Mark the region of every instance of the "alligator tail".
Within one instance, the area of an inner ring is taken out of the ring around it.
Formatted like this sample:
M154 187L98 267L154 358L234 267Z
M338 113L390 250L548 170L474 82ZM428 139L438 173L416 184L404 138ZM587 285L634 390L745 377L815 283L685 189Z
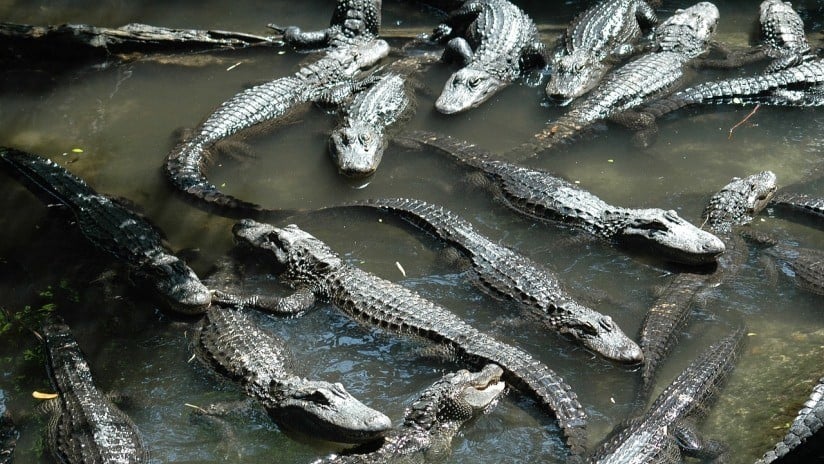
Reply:
M76 200L80 195L99 196L85 181L71 174L52 160L10 148L0 147L0 157L3 161L2 165L13 176L29 187L34 187L31 191L40 196L47 204L56 201L71 208L77 208Z
M520 349L498 342L479 333L467 334L471 338L470 342L457 347L459 357L465 357L480 366L492 362L499 364L505 371L504 380L519 389L534 393L544 406L548 406L555 415L564 434L571 453L576 456L582 454L586 449L586 429L587 415L571 387L560 376L545 365Z
M490 152L480 148L473 144L449 136L438 134L433 132L416 130L405 133L404 136L413 141L444 152L450 155L462 163L483 170L484 162L492 157Z

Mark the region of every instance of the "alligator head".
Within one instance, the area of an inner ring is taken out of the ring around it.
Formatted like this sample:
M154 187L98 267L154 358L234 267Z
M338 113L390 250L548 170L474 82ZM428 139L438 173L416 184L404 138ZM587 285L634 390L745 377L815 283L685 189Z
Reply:
M203 284L193 270L180 259L173 255L166 253L156 253L134 272L133 275L156 290L156 294L173 310L185 314L196 314L204 312L210 306L212 297L210 290Z
M557 60L551 76L545 90L548 97L566 101L576 98L586 93L597 85L606 70L606 66L586 51L577 50L570 54L563 56Z
M642 362L644 358L641 348L623 332L621 328L609 317L571 301L567 301L562 305L577 315L560 324L560 333L573 338L589 349L608 359L621 363L634 364Z
M693 265L713 263L719 255L725 251L725 245L718 237L697 227L679 216L674 210L650 209L622 209L607 211L604 219L615 240L620 244L640 247L674 262Z
M307 380L293 375L285 379L272 380L270 387L271 400L264 403L266 409L280 426L322 440L346 443L363 443L380 438L392 427L391 420L385 415L365 405L353 396L339 383Z
M733 227L747 224L768 204L777 188L775 174L770 171L761 172L744 178L735 178L711 198L703 214L704 219L711 229L719 233L728 233Z
M255 248L269 251L278 262L286 267L285 274L288 279L294 283L307 282L315 282L322 279L329 271L340 267L343 263L338 254L321 241L292 223L281 229L268 224L259 223L250 219L244 219L233 225L233 234L239 243Z
M441 94L435 104L436 109L443 114L452 114L468 110L478 106L487 100L496 92L508 83L483 70L470 67L464 67L451 75L447 81Z
M405 416L405 427L419 428L434 434L447 430L457 430L462 424L490 408L503 392L506 384L500 379L504 371L497 365L488 363L480 372L462 370L447 374L424 391L421 395L407 410Z
M329 140L330 152L341 174L351 177L366 177L373 174L378 167L387 144L385 137L371 125L360 122L353 122L333 131Z

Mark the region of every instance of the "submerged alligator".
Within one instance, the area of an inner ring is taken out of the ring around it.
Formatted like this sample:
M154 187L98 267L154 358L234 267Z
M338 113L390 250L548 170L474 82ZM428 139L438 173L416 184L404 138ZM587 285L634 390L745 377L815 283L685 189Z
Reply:
M512 249L496 244L475 230L471 224L444 208L418 200L402 199L378 199L349 204L343 208L355 207L372 208L391 212L454 246L469 258L477 282L482 289L495 297L513 300L521 304L535 318L549 328L566 336L605 358L625 363L639 363L642 359L641 349L615 323L611 318L578 303L562 289L556 276L539 264Z
M102 393L95 386L88 364L68 326L62 323L54 323L44 326L43 333L48 370L58 397L50 400L54 416L49 422L48 445L51 449L56 462L67 463L94 463L135 464L148 462L148 455L135 424Z
M699 292L724 278L730 278L746 258L748 250L740 238L735 235L734 229L749 223L757 213L767 205L776 188L776 177L771 171L765 171L742 179L736 178L711 198L702 215L709 230L723 238L725 242L727 251L719 260L719 265L714 271L708 274L680 273L674 277L653 304L646 316L642 325L639 341L644 354L642 374L645 389L650 389L656 370L672 348L674 334L686 323L690 313L690 307Z
M714 34L719 15L718 9L712 3L702 2L683 10L679 10L656 28L651 51L614 70L605 77L601 83L582 100L575 102L569 112L535 135L535 141L515 149L519 152L548 149L560 143L566 143L583 130L595 123L644 104L652 99L672 91L682 80L685 67L689 62L708 50L709 42ZM634 124L631 120L625 124Z
M16 178L27 188L47 204L60 203L70 210L82 234L97 248L113 256L126 266L133 279L152 288L154 293L172 310L187 314L201 313L210 305L212 298L210 290L203 284L195 273L164 244L161 233L143 217L112 198L98 193L85 182L51 160L10 148L0 148L0 166Z
M496 363L504 370L504 378L510 385L529 393L543 406L556 416L572 453L579 454L585 450L586 413L569 385L557 374L542 363L520 349L500 342L474 328L447 310L423 298L415 292L347 264L323 242L293 225L280 228L246 219L237 223L232 229L237 241L254 250L260 250L284 267L283 279L299 293L330 302L348 316L362 324L406 336L413 336L433 342L443 348L444 354L475 366Z
M776 259L786 263L795 284L800 288L819 295L824 295L824 250L793 246L787 244L771 234L753 231L748 231L743 234L745 239L753 242L766 249L767 253Z
M380 19L380 0L339 0L331 21L331 27L322 31L302 32L297 28L285 28L284 33L285 42L301 46L328 46L324 56L317 61L303 67L291 76L279 78L243 91L222 104L195 130L193 135L176 146L167 157L165 168L167 176L174 186L207 207L237 214L256 214L262 211L260 206L223 193L205 177L204 171L209 161L210 152L214 145L232 135L263 123L281 118L301 104L316 101L340 102L354 91L370 83L354 80L359 72L372 66L388 55L389 45L376 37Z
M776 194L771 200L770 205L780 209L803 214L815 218L819 220L824 219L824 198L820 197L814 197L810 195L798 193L782 192Z
M245 310L225 308L214 304L207 312L202 322L197 340L197 352L204 361L216 370L239 382L247 394L259 401L280 427L294 430L319 439L344 443L360 443L380 439L391 427L391 421L383 414L368 407L348 393L341 384L305 379L293 373L294 360L289 349L283 340L261 328Z
M658 22L655 12L644 0L601 0L576 17L569 26L560 40L559 49L553 57L551 63L552 74L545 90L549 97L564 100L570 100L586 93L596 86L611 67L611 62L629 55L634 51L634 41L641 36L641 29L651 27Z
M821 378L813 389L810 396L798 413L782 441L777 443L772 450L768 451L755 464L768 464L774 462L785 462L789 463L802 462L812 462L806 460L813 458L809 454L807 448L817 447L820 454L821 452L820 440L818 445L814 445L815 436L820 436L820 432L824 429L824 378Z
M437 42L448 42L444 55L445 59L458 58L464 67L450 76L435 104L437 111L446 114L452 114L468 110L478 106L519 77L524 71L530 68L543 65L546 61L544 46L539 37L536 26L528 15L508 0L468 0L458 9L451 13L445 22L436 27L429 39Z
M406 410L403 424L390 432L377 449L370 450L368 445L344 454L332 455L314 462L313 464L340 464L401 462L405 463L424 462L442 462L451 452L451 441L463 424L493 407L496 401L504 393L505 383L500 379L504 371L497 365L487 364L479 373L462 370L447 374L424 391Z
M524 215L546 221L560 221L582 229L596 236L620 245L636 246L672 261L687 264L704 264L713 262L724 250L724 244L715 236L698 228L681 218L674 210L624 208L608 204L589 192L548 172L526 168L493 159L491 154L471 144L431 132L416 131L407 133L400 141L413 145L421 144L447 153L460 163L477 169L484 173L497 197L508 207Z
M669 463L682 462L682 454L705 458L715 457L724 451L723 445L710 440L701 440L688 417L706 412L713 397L718 391L735 365L735 361L740 351L744 330L739 329L712 345L697 358L661 393L645 414L607 440L591 457L590 462L602 464L651 463Z
M381 161L383 153L388 143L386 132L391 126L395 126L413 111L412 99L409 94L410 90L405 76L395 73L389 73L380 77L378 81L368 89L357 94L352 102L343 109L341 123L331 133L329 143L331 155L341 173L350 177L364 177L373 174Z

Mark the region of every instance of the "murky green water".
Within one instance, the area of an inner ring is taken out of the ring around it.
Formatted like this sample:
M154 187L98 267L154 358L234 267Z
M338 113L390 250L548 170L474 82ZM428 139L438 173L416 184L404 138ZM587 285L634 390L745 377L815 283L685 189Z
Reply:
M192 421L187 403L199 405L242 398L239 390L190 360L192 324L167 315L112 269L112 262L92 249L77 232L6 175L0 175L0 305L13 314L52 303L72 326L103 390L118 390L133 398L126 410L138 424L155 462L308 462L334 449L327 444L283 435L260 411L231 418L234 440L228 441L210 425ZM65 66L58 75L26 70L0 70L0 143L54 158L102 192L132 199L165 231L173 248L190 250L192 266L201 274L231 248L231 220L204 213L183 202L166 183L159 168L175 141L173 131L198 124L214 107L250 84L291 73L306 56L272 48L197 55L176 65L153 59L100 66ZM634 334L671 270L652 259L627 255L603 243L578 239L577 232L520 218L465 182L466 172L437 153L390 147L376 176L357 183L338 177L324 148L333 117L313 108L297 122L249 140L257 158L238 161L220 159L208 177L236 196L268 206L315 207L345 200L383 196L410 196L441 204L473 222L480 231L553 268L574 295L614 318L627 333ZM818 111L763 108L728 141L727 133L750 109L688 110L664 121L658 143L648 151L631 148L628 133L614 126L562 152L545 155L530 164L558 173L617 205L671 208L696 223L709 196L732 178L767 169L775 171L782 186L794 183L821 161L823 115ZM706 294L660 375L658 391L704 348L743 320L751 333L740 363L703 428L713 437L728 441L735 462L750 462L784 434L784 428L824 370L824 315L820 298L797 289L786 274L754 251L735 280ZM560 373L573 386L590 416L590 441L596 443L632 409L640 375L632 369L607 363L552 334L531 327L495 323L514 315L512 305L487 298L462 271L439 260L439 243L396 221L379 222L367 215L333 215L302 220L300 224L360 267L412 288L507 342L520 346ZM417 343L359 327L328 306L321 306L301 319L262 321L289 341L305 375L344 383L350 392L400 422L405 404L453 365L419 357ZM322 28L328 21L332 0L305 1L300 12L291 2L112 2L0 2L0 18L36 24L82 22L111 26L132 22L265 33L265 22ZM542 88L516 84L479 109L452 118L437 114L431 106L452 68L438 64L423 74L426 85L410 127L433 129L465 138L491 149L506 149L525 139L562 111L540 105ZM511 393L488 415L466 427L454 442L453 462L554 462L564 454L556 424L516 391ZM0 344L0 387L20 424L21 436L15 463L49 462L42 452L44 419L35 415L31 390L50 388L34 336L12 329ZM822 248L822 231L780 219L768 211L752 227L776 233L801 246ZM385 0L383 30L434 25L437 15L408 3ZM742 43L756 11L757 2L722 3L721 38ZM562 24L581 8L580 1L557 8L535 1L521 4L539 23ZM822 21L814 3L805 10L807 22ZM662 16L687 2L666 3ZM693 72L691 79L709 79L714 73ZM821 192L821 183L804 186L806 192Z

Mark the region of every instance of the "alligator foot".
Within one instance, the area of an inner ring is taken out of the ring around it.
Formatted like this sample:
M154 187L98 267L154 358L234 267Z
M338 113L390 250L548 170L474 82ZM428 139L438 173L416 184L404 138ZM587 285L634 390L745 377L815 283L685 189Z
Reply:
M220 438L214 454L223 456L225 461L233 461L241 459L240 444L233 427L228 421L208 410L215 405L211 405L206 409L194 407L194 411L190 417L193 422L203 422L208 423L211 427L217 431Z

